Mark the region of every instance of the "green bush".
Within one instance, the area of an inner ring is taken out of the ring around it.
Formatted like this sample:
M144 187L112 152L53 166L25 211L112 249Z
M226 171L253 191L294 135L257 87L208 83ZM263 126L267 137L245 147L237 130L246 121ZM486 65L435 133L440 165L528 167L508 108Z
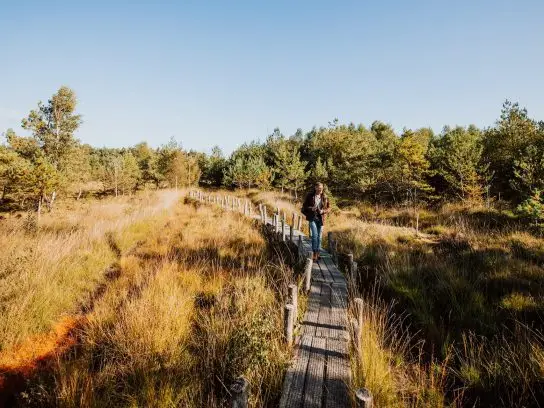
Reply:
M533 191L533 195L528 198L522 203L517 207L517 212L522 216L531 220L532 223L539 225L544 221L544 194L538 189Z

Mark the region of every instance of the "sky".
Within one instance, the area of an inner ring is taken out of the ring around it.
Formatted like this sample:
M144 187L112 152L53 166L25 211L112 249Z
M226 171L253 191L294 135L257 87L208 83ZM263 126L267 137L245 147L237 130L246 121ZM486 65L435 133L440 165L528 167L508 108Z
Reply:
M20 127L21 119L41 101L47 101L63 84L72 88L78 96L78 110L84 121L76 135L83 142L94 146L123 147L146 141L154 147L166 143L172 136L187 149L209 152L217 144L227 154L246 141L263 140L278 126L284 135L292 135L299 127L306 131L338 118L340 122L370 125L375 119L390 123L395 129L429 127L439 132L444 125L492 126L498 118L504 99L520 102L534 119L544 119L544 1L451 0L269 1L49 1L0 0L0 133L11 127L20 134L27 134Z

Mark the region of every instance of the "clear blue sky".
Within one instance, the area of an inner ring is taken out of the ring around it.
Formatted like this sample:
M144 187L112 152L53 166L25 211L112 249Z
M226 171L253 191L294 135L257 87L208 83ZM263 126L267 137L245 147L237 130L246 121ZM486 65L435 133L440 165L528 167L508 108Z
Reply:
M207 151L216 143L228 153L245 141L265 138L277 125L287 136L300 127L306 130L338 117L340 121L370 124L377 119L390 123L397 129L430 126L439 132L443 125L470 124L489 126L498 118L503 100L508 98L528 108L530 116L544 120L544 0L376 1L176 1L0 1L0 132L12 127L21 134L20 119L41 100L45 101L63 84L75 89L84 121L76 137L94 146L129 146L145 140L156 147L174 136L188 149Z

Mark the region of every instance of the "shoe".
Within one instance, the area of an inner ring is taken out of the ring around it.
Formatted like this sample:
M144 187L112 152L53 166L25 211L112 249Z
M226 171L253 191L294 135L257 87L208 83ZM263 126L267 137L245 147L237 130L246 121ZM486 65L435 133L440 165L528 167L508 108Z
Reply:
M318 257L317 259L317 253L315 252L313 252L312 259L313 261L317 261Z

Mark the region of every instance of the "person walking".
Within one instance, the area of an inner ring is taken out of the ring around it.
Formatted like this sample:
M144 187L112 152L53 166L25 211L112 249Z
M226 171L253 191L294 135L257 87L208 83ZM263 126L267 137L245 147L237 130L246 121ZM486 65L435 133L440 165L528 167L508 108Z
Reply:
M326 215L330 210L329 200L324 192L324 186L322 183L318 182L305 198L302 209L302 213L305 215L308 222L311 233L311 237L313 256L313 260L315 261L320 259L319 251L321 246L322 230L326 216Z

